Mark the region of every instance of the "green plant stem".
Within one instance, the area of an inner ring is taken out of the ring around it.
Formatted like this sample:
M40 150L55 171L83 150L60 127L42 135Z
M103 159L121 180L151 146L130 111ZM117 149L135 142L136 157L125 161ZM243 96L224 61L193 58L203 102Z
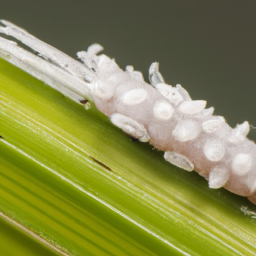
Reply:
M0 135L4 138L0 139L0 211L52 244L64 252L73 255L207 255L256 255L256 220L244 215L240 207L245 206L256 212L256 207L243 198L231 194L223 189L217 190L208 189L206 181L195 173L189 173L171 165L163 160L163 153L156 150L147 144L131 142L128 138L94 107L86 111L82 105L75 104L47 86L4 61L0 59Z

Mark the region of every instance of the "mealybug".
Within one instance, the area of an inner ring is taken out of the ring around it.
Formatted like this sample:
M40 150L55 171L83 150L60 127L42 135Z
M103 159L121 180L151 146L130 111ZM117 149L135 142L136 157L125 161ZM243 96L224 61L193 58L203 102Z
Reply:
M56 49L44 43L20 28L9 22L1 20L0 32L13 37L37 52L38 56L21 48L14 42L0 37L0 53L2 57L76 101L83 104L88 108L89 100L93 101L99 110L109 117L113 124L117 126L130 136L142 142L149 142L155 147L165 152L163 157L171 163L188 171L194 170L207 179L211 188L218 188L223 187L236 194L246 197L256 205L256 148L255 143L246 138L250 128L249 123L246 121L232 129L222 116L213 116L214 108L206 108L206 100L192 100L186 90L179 83L175 87L166 84L160 72L158 63L152 63L149 69L149 78L151 85L145 82L141 73L134 70L132 66L127 66L125 71L121 70L115 62L105 55L97 55L103 48L97 44L90 46L87 51L78 52L77 55L81 62L77 61Z

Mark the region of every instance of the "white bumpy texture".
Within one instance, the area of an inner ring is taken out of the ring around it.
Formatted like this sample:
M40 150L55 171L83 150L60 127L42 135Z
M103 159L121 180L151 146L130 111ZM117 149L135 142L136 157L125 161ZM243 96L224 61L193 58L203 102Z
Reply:
M256 144L246 138L249 131L249 125L247 121L233 129L228 125L223 117L213 115L213 107L206 109L206 100L192 100L186 90L179 84L174 87L165 83L163 78L158 69L158 63L152 63L148 73L151 85L145 82L141 73L134 70L132 66L127 66L125 72L119 68L115 61L104 55L95 55L104 48L99 45L93 45L89 47L87 52L80 52L76 55L84 64L78 62L54 48L42 42L10 22L1 21L4 26L0 27L0 32L14 37L31 48L41 56L33 56L10 41L0 38L0 56L20 67L29 73L44 81L71 98L81 102L85 99L94 101L98 109L110 118L111 122L131 136L143 142L148 142L158 149L166 152L164 156L166 160L175 165L188 171L194 170L207 179L211 188L217 188L224 187L228 190L239 195L248 197L250 201L256 204ZM49 61L54 68L54 75L49 67ZM29 58L29 65L25 62Z
M154 69L151 65L150 72L151 86L142 80L133 70L128 68L124 73L115 63L103 54L97 57L99 65L96 71L98 75L97 79L91 83L92 96L98 109L110 118L112 122L128 134L144 142L148 141L155 147L165 152L164 156L166 160L175 165L188 171L195 170L209 181L209 187L214 188L224 187L235 194L248 197L255 204L256 178L256 150L255 143L245 138L249 131L249 123L245 122L233 129L228 125L223 117L213 115L213 108L205 109L206 101L200 100L192 101L188 94L179 84L175 87L165 84L158 70L158 66ZM103 88L108 88L106 97L97 93L98 83Z

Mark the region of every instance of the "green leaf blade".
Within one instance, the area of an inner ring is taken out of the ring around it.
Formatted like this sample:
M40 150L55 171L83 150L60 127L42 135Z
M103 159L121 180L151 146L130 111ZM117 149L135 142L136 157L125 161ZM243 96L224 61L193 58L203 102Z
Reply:
M249 202L223 190L216 191L208 189L204 180L195 173L187 173L165 162L162 153L152 149L150 145L132 142L93 107L87 111L23 72L1 60L0 89L0 135L4 137L0 142L0 211L17 221L59 248L73 255L239 255L254 255L256 247L255 221L241 212L240 207L246 205L256 210Z

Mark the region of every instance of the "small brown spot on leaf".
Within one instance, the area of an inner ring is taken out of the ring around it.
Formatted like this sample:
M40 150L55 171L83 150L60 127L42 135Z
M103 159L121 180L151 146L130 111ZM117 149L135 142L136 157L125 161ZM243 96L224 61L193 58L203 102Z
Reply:
M112 169L98 160L93 157L90 158L98 164L101 165L101 166L109 171L112 171Z
M84 99L79 101L81 102L80 103L84 105L89 102L88 100Z

